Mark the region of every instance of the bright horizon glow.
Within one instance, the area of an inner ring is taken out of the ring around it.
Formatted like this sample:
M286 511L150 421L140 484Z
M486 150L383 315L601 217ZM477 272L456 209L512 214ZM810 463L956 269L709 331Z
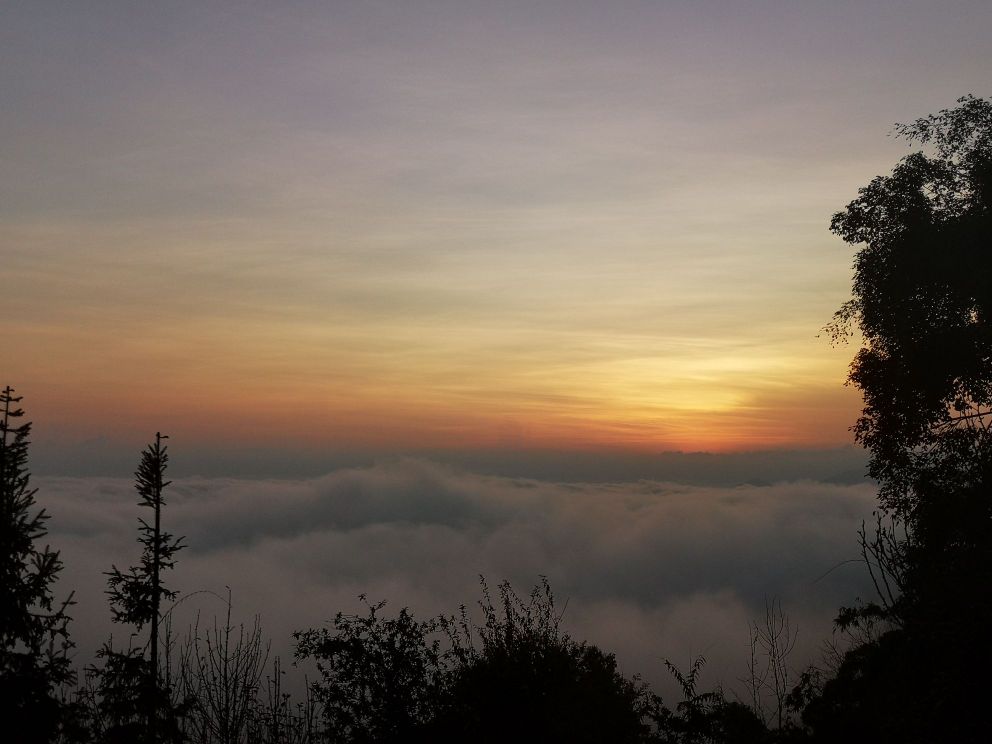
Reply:
M144 441L157 429L188 443L339 449L479 448L729 452L848 445L860 400L843 382L854 347L835 349L816 335L850 293L850 250L827 232L829 217L907 150L885 135L891 125L947 106L965 92L985 93L990 70L986 34L992 11L986 3L957 2L953 11L921 3L912 14L842 2L816 8L783 2L504 4L299 4L294 9L191 4L177 8L25 5L4 12L0 64L6 107L0 122L0 207L2 382L18 388L42 439Z

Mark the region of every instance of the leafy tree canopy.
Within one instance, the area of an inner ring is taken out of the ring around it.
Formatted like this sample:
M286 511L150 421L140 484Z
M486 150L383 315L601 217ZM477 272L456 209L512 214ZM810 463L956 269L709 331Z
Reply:
M846 335L854 324L864 336L864 346L852 362L849 380L863 392L865 405L855 428L856 438L871 452L870 474L881 482L881 505L902 517L911 515L928 485L945 489L966 486L985 476L990 451L989 426L992 421L992 257L992 101L966 95L955 107L896 127L895 134L924 148L903 158L888 176L879 176L859 191L859 197L832 218L831 230L851 244L862 245L856 256L852 299L840 308L830 328L835 338Z
M966 95L956 107L896 127L895 134L923 147L900 160L889 176L876 177L831 223L832 230L846 241L861 246L855 258L853 296L837 313L832 328L835 337L848 334L854 324L864 336L864 344L853 360L849 378L864 394L864 409L853 431L870 453L869 474L880 482L880 505L894 520L887 527L879 516L874 539L862 533L863 554L879 593L879 602L842 610L839 626L862 628L869 636L846 653L834 677L809 699L802 716L817 741L859 740L912 742L989 740L989 721L984 715L989 629L992 613L992 497L992 242L992 101Z

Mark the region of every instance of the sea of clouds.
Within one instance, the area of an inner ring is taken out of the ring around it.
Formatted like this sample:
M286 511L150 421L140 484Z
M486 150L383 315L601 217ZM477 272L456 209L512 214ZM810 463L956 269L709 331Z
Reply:
M700 653L708 660L704 682L743 692L750 623L763 617L766 599L777 598L799 634L792 662L797 669L816 659L840 605L871 594L864 567L858 564L857 530L874 506L875 490L871 483L794 480L756 485L696 485L648 480L606 483L572 483L484 474L423 459L395 459L370 466L342 468L308 480L181 477L168 486L163 525L188 543L167 581L183 595L197 591L175 613L186 624L198 610L209 620L226 609L216 597L232 590L235 618L249 622L257 613L276 654L292 655L292 631L321 626L339 611L360 611L359 594L388 601L394 612L407 605L420 617L474 605L480 596L479 575L493 584L508 578L521 593L548 576L570 634L616 653L625 674L640 674L669 699L674 689L663 662L667 658L683 666ZM66 561L59 592L75 591L73 633L81 666L112 630L119 641L127 632L110 626L103 573L113 564L123 568L137 561L136 518L148 512L139 508L130 478L46 476L34 479L39 503L51 514L49 540Z

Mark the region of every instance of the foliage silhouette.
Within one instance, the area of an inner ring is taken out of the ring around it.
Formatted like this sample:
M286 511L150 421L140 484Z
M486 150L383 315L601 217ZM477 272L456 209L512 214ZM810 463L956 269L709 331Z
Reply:
M681 689L684 699L677 704L674 712L664 707L657 713L658 740L670 744L759 744L773 739L758 710L736 701L728 701L720 689L702 692L697 689L700 675L706 659L699 655L693 661L688 672L684 672L668 659L665 665Z
M36 544L47 535L46 523L48 516L43 509L35 511L35 489L31 488L27 462L31 423L16 424L24 413L17 404L22 400L9 386L0 391L2 414L0 421L0 719L7 730L18 731L24 742L50 742L58 736L72 710L61 701L60 688L74 679L68 654L73 645L69 638L67 609L72 603L72 594L60 603L54 599L52 589L62 568L59 553Z
M264 642L258 620L249 628L232 624L230 590L223 624L215 618L213 626L202 631L197 620L181 645L172 634L172 606L163 613L162 602L174 600L178 593L166 586L161 573L175 566L175 554L185 546L162 528L163 491L170 483L163 478L169 460L161 434L144 452L135 479L142 506L152 509L153 520L139 519L139 542L143 548L140 563L123 572L115 566L107 574L113 621L134 626L127 648L115 649L112 638L96 653L103 666L88 668L82 687L76 692L73 726L61 739L66 742L194 742L201 744L308 744L316 738L317 704L309 694L296 704L282 689L282 671L277 658L262 692L262 679L270 645ZM184 596L183 601L199 594L218 595L206 590ZM147 629L144 643L134 642Z
M367 603L367 616L336 615L331 628L297 633L297 657L316 659L322 678L313 689L324 705L328 740L348 742L453 742L457 741L636 742L651 740L651 719L659 717L660 701L636 680L627 680L618 672L614 656L573 640L562 631L549 585L544 581L522 600L507 583L500 584L496 604L483 581L483 625L474 624L464 606L458 617L443 616L420 623L405 608L394 618L382 619L383 603Z
M161 528L161 512L164 505L163 490L170 484L164 478L168 457L163 435L157 432L155 441L144 450L135 477L135 487L141 499L138 505L152 510L152 524L139 516L139 544L143 547L140 563L123 572L114 565L108 573L108 594L114 623L134 625L133 639L148 625L149 631L145 644L135 647L132 642L125 650L115 650L111 639L97 653L104 663L102 668L90 670L97 686L94 699L93 727L99 738L106 741L181 741L180 719L185 706L174 704L172 690L164 682L161 676L159 627L162 601L175 599L177 593L164 585L161 571L173 568L176 553L183 548L182 538L175 538Z
M442 694L440 709L428 730L438 740L491 742L528 739L555 742L646 742L661 702L641 682L622 677L614 656L588 644L575 641L561 627L561 617L548 582L544 578L525 599L518 596L507 582L500 583L495 603L483 579L480 606L484 621L480 626L472 623L464 607L458 618L441 618L450 642L448 656L452 663Z
M877 176L845 210L834 215L830 229L849 243L862 246L856 256L852 299L837 312L831 329L835 337L849 333L853 324L864 336L864 345L852 361L849 380L864 394L864 410L854 429L856 437L871 453L869 473L881 483L881 505L901 517L909 517L933 489L955 490L981 480L990 457L989 426L992 421L992 256L988 246L992 216L992 101L966 95L956 107L895 128L898 136L929 146L933 153L917 151L900 160L890 176Z
M850 381L864 393L865 406L853 432L870 453L869 474L879 481L881 510L872 536L862 531L862 549L879 593L879 600L840 611L840 627L859 629L864 637L843 658L835 676L825 681L820 691L796 690L796 698L807 701L802 716L817 741L989 741L992 727L984 714L986 666L991 659L987 634L992 615L992 431L992 251L992 102L966 95L956 107L896 128L896 134L930 149L905 156L889 176L875 178L832 222L832 230L851 244L863 244L856 257L853 298L838 311L831 329L837 338L857 326L865 341L851 365Z
M332 622L332 628L313 629L293 634L297 641L296 657L315 659L322 681L313 685L314 695L322 706L328 736L344 742L375 742L402 741L407 738L431 717L433 703L437 696L443 669L437 620L417 621L404 607L395 618L383 618L380 613L386 602L369 603L364 595L360 598L367 610L366 615L348 615L338 612Z

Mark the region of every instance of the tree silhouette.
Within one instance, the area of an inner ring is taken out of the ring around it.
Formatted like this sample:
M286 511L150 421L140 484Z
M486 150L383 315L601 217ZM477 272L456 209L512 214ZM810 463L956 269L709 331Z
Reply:
M439 625L436 620L418 621L404 607L394 619L380 615L386 602L371 603L362 595L367 611L363 616L337 613L330 628L313 629L293 634L297 641L296 657L314 659L322 680L313 686L314 695L323 710L328 740L352 743L408 741L421 726L432 717L444 670L440 646Z
M870 474L881 483L880 503L902 517L910 517L932 489L957 490L985 477L991 449L989 431L992 418L992 256L988 245L992 221L992 101L965 96L956 107L896 128L896 135L928 147L931 152L917 151L900 160L890 176L877 176L845 210L834 215L830 229L849 243L862 246L856 256L852 299L837 312L831 328L835 336L847 333L854 324L864 336L864 345L852 362L849 379L864 394L864 410L854 429L856 437L871 453Z
M46 523L48 516L43 509L35 510L35 490L30 487L30 475L27 465L31 423L16 424L25 413L16 405L22 400L9 386L0 391L2 414L0 421L0 720L8 731L18 732L20 742L41 742L54 740L64 722L65 707L61 704L58 688L74 678L67 654L73 645L69 639L67 608L72 604L71 596L60 603L55 601L52 590L62 566L58 552L36 544L47 535Z
M139 544L143 545L140 563L123 572L114 565L108 573L108 593L113 622L132 625L138 635L148 625L149 631L146 643L116 651L110 641L97 653L104 661L103 669L93 670L98 680L99 718L98 727L103 730L103 739L110 741L146 741L150 742L178 740L180 735L177 717L180 712L173 706L171 693L162 680L159 656L160 645L159 628L162 601L175 599L177 593L163 584L162 571L173 568L176 553L183 548L182 538L175 538L161 528L161 512L164 505L163 490L171 483L163 479L168 462L167 447L162 443L166 437L157 432L155 442L144 449L135 478L135 487L140 497L139 506L152 509L152 523L139 517Z
M832 222L832 230L849 243L862 245L856 256L853 298L837 312L832 330L836 337L857 326L865 342L852 363L849 380L864 394L864 408L853 432L870 453L869 474L878 480L880 504L892 521L878 519L873 537L862 532L862 544L880 600L841 611L839 625L873 631L844 657L837 672L807 704L802 717L820 740L931 741L988 741L992 728L984 715L986 667L991 658L987 633L992 617L992 343L992 102L966 95L955 107L896 128L896 134L926 148L902 158L889 176L875 178Z

